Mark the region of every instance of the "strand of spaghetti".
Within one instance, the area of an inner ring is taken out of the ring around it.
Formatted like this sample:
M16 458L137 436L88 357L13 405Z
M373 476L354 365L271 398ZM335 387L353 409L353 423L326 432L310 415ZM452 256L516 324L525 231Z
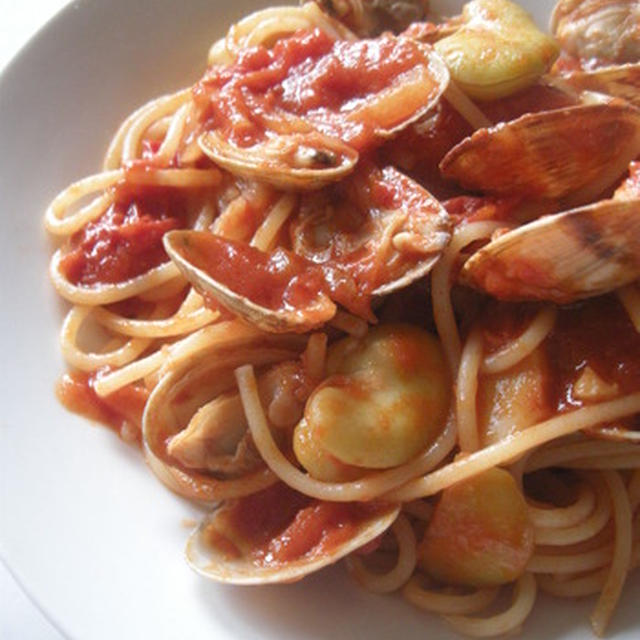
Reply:
M343 310L337 310L333 318L329 321L329 325L354 337L361 338L367 334L368 329L368 325L366 321L358 317Z
M248 365L236 369L235 373L247 421L256 447L265 462L283 482L300 492L318 499L332 501L360 501L373 499L404 483L410 478L419 474L418 469L427 467L432 468L441 462L453 448L455 441L455 432L451 422L444 431L425 453L403 466L368 475L359 480L342 483L321 482L304 473L290 463L278 448L274 441L268 426L265 414L258 395L253 367Z
M102 367L120 367L133 361L151 345L152 340L148 338L135 338L127 340L114 349L105 353L93 352L84 352L77 346L78 334L86 319L92 314L93 308L84 306L75 306L70 309L63 322L60 337L61 350L66 361L74 367L83 371L93 371Z
M595 487L597 495L596 507L586 519L572 526L561 528L555 528L535 527L535 542L539 545L566 546L590 539L603 529L611 517L611 507L606 488L601 482L596 482Z
M414 605L424 610L445 615L467 615L476 613L486 608L494 602L499 592L499 588L479 588L471 593L459 594L444 593L434 590L423 589L419 576L414 576L405 586L403 590L403 597Z
M145 273L122 282L107 284L95 287L87 287L77 286L71 283L61 271L61 262L63 257L62 250L54 252L50 265L50 277L57 292L64 298L70 302L81 305L106 305L139 295L171 280L181 274L173 262L167 262L151 269Z
M632 542L631 537L632 514L625 486L618 472L606 470L602 472L602 476L608 488L613 506L613 518L615 526L615 539L612 563L599 599L591 615L591 624L597 636L602 636L619 600L625 582L631 559Z
M106 396L120 388L147 376L160 369L178 365L195 357L198 353L225 341L232 345L235 339L252 336L259 336L261 332L247 325L243 325L236 321L226 321L206 326L169 345L164 345L156 352L146 357L131 363L120 369L103 376L95 382L94 389L99 396Z
M537 585L535 577L526 571L517 581L511 606L505 612L486 618L475 618L464 616L445 616L445 618L456 631L474 637L492 637L508 633L519 628L530 613L534 605L537 593Z
M178 151L191 105L188 103L182 105L176 112L171 120L165 136L157 152L153 157L154 162L161 163L170 164Z
M212 476L207 484L197 483L185 472L175 467L171 467L145 447L145 458L153 473L171 490L190 499L210 503L242 497L253 494L269 487L277 482L277 477L268 469L262 469L238 478L233 478L221 480L216 480Z
M528 512L530 520L535 527L551 529L552 528L563 528L572 526L584 520L593 510L596 504L596 496L593 488L589 483L585 483L580 487L578 496L575 502L567 507L549 507L547 508L539 507L528 504Z
M132 319L121 316L101 307L95 307L94 315L101 325L118 334L134 337L163 338L176 336L191 333L219 318L220 312L202 306L202 298L195 290L191 289L180 308L174 315L168 318L159 320L148 320Z
M395 566L388 572L381 574L370 571L365 565L361 557L353 554L347 558L347 565L351 574L361 586L374 593L389 593L399 590L411 576L415 568L417 559L416 538L412 527L407 518L400 514L393 524L391 528L398 544L398 554Z
M601 592L608 572L608 568L602 568L590 573L574 578L568 579L563 575L561 580L553 575L540 574L536 576L538 581L538 585L542 590L555 596L570 598L583 597L597 594Z
M57 195L50 204L45 213L44 219L47 230L56 235L71 235L83 227L88 223L98 218L114 202L114 193L108 189L124 178L124 170L119 169L96 174L86 177L71 184ZM89 203L74 213L69 214L75 204L85 197L98 192L102 192Z
M169 94L154 99L142 105L128 116L122 123L111 140L103 161L103 166L104 170L118 169L122 163L122 151L125 139L132 125L142 117L146 112L161 110L165 103L174 101L176 94ZM190 92L190 88L177 93L185 93Z
M625 308L631 321L635 327L636 331L640 332L640 291L636 282L631 284L616 291L619 299Z
M461 250L476 240L489 238L494 231L504 225L494 222L483 221L471 223L457 228L454 232L451 242L432 271L431 288L433 314L438 333L442 342L451 372L453 376L457 375L462 348L454 313L450 297L452 271Z
M630 452L637 451L640 447L629 443L619 442L610 442L599 440L571 443L560 443L551 447L535 451L528 460L525 469L526 474L541 469L559 465L565 466L576 460L591 458L602 457L606 459L612 456L624 455Z
M297 202L297 197L293 194L289 193L282 196L273 206L258 229L256 230L250 244L255 247L263 251L268 251L272 246L277 235L284 224L291 214Z
M504 464L529 450L555 439L592 426L640 412L640 393L635 393L618 399L578 409L570 413L558 416L516 433L497 443L459 459L424 477L411 481L401 488L389 493L386 497L391 500L406 501L435 494L454 483L464 480L490 468Z
M636 430L632 430L624 426L600 426L591 431L595 438L607 439L617 441L622 440L629 444L640 444L640 431Z
M126 171L126 177L127 183L137 185L144 185L164 187L198 188L209 187L215 187L219 185L222 179L222 174L220 170L216 169L196 169L192 168L176 169L161 168L163 169L145 168L145 171Z
M457 378L456 401L456 417L458 432L458 442L460 450L464 452L472 452L478 450L480 446L480 439L478 431L477 414L478 373L482 359L483 343L482 333L479 327L475 327L468 337L462 352L460 365Z
M324 379L326 375L326 360L328 336L324 333L315 333L310 336L304 353L302 357L306 373L311 380L318 383Z
M447 101L468 123L474 130L491 127L493 124L477 106L468 98L464 92L460 90L456 83L450 80L446 90L445 89L444 96Z
M536 316L524 332L517 338L495 353L485 357L482 363L481 372L487 374L494 374L502 372L514 366L533 352L545 339L553 327L557 316L557 307L544 307Z
M172 114L188 100L191 98L191 89L184 89L174 94L162 97L147 104L146 107L137 112L136 116L129 124L123 140L120 161L121 164L126 164L138 158L141 142L145 132L153 122L167 115Z
M557 553L551 554L547 554L536 552L530 560L527 566L528 570L534 573L552 574L556 575L567 574L578 574L604 567L610 564L613 553L613 546L610 544L591 550L580 553L568 553L564 556Z
M249 45L270 44L275 38L291 34L300 29L311 30L316 28L320 29L335 39L342 39L355 40L356 36L346 27L337 21L332 19L313 2L309 2L300 7L274 7L255 12L244 18L231 26L225 41L226 49L233 59L237 57L239 50ZM213 64L212 55L210 50L209 64Z

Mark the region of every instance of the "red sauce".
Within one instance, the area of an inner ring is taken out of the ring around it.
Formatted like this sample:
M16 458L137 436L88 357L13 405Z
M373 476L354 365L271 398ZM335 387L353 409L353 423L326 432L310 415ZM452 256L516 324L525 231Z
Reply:
M473 222L487 220L510 222L519 221L515 218L522 200L518 197L465 196L458 196L445 201L443 204L452 219L454 227L464 222Z
M293 311L308 310L311 305L318 302L321 295L329 295L356 313L368 315L368 300L357 293L351 279L338 269L316 265L284 249L278 249L271 253L263 252L247 244L224 239L213 234L191 234L180 249L182 254L191 263L237 294L265 308L276 311ZM219 302L208 300L214 308Z
M142 414L150 392L144 387L133 385L128 385L111 394L104 397L98 396L93 387L96 375L83 372L65 373L57 384L56 393L61 403L68 409L85 417L103 424L111 428L120 435L125 424L133 429L128 432L135 435L135 439L139 442L141 438L140 430L142 421Z
M449 150L463 139L473 133L472 128L448 102L441 100L424 119L404 129L393 139L385 144L380 151L385 161L398 167L415 180L426 187L437 197L441 199L457 195L460 191L459 187L452 181L442 178L438 165Z
M347 179L322 191L301 195L299 215L291 222L289 230L292 243L297 253L312 261L323 265L325 272L331 264L354 279L357 291L365 297L381 285L394 281L422 259L425 254L408 249L400 252L390 247L380 248L384 227L390 224L383 217L399 213L407 215L401 222L402 230L416 235L429 237L429 229L435 227L439 232L449 227L440 218L440 204L421 186L391 166L380 168L367 161L362 161L354 174ZM350 308L343 300L333 297Z
M271 50L261 46L244 49L234 64L224 67L213 67L194 88L194 99L202 114L200 120L205 130L218 129L227 140L239 146L250 146L262 140L265 132L262 122L265 115L281 119L284 113L305 120L307 132L312 127L327 135L338 138L356 150L371 148L376 138L372 123L366 118L348 117L371 96L389 86L397 77L424 62L423 52L415 42L383 36L375 40L335 41L317 28L310 32L300 31L291 37L279 40Z
M379 507L371 504L322 502L303 495L280 483L258 493L227 503L214 523L207 528L204 533L206 542L218 551L231 558L243 556L249 558L258 566L278 566L305 558L309 559L328 554L353 537L362 523L375 515Z
M626 311L614 295L610 295L592 299L559 309L554 327L542 346L549 365L550 384L546 386L550 393L549 403L558 412L569 411L583 406L587 402L575 395L575 386L585 368L590 367L605 383L618 385L620 395L640 391L640 335L631 322ZM541 306L535 303L510 303L490 301L484 309L480 320L482 328L486 353L493 353L517 337L526 329ZM640 428L640 416L628 421L628 425Z
M195 266L206 272L216 281L225 285L234 292L263 307L273 310L298 310L309 306L325 288L322 272L319 268L303 259L283 249L278 249L271 253L262 252L248 244L227 240L213 234L190 235L181 248L181 253Z
M583 401L574 396L574 385L583 369L588 366L607 383L617 384L622 394L640 391L640 335L633 326L626 312L615 296L606 296L565 308L560 311L554 328L545 345L556 379L553 387L556 391L556 405L559 410L569 410L583 405Z
M86 225L72 236L61 262L61 271L73 285L89 287L93 285L122 282L142 274L168 260L162 244L162 237L167 231L185 226L184 204L178 195L167 189L140 188L135 198L127 192L118 193L116 201L102 216Z

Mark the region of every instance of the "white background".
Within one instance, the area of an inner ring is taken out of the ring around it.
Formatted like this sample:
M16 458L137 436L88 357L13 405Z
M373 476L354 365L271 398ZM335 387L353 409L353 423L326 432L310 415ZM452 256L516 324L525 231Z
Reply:
M0 565L0 639L5 640L60 640L62 636L55 630L16 584L13 578L1 562ZM67 0L0 0L0 73L23 45L65 4Z

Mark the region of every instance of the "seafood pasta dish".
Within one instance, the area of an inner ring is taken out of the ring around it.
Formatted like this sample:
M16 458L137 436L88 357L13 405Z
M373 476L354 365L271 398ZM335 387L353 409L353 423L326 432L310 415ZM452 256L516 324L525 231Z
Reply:
M71 305L61 328L61 346L69 368L56 389L65 407L112 427L124 440L139 445L151 470L171 491L211 509L186 542L187 563L203 576L219 582L249 585L295 581L343 558L354 581L376 593L398 593L411 605L444 617L458 633L483 638L525 628L538 593L592 600L591 627L602 636L640 560L640 6L638 0L559 0L543 32L521 6L509 0L471 0L455 15L434 17L426 0L318 0L295 6L272 7L244 17L211 46L200 81L177 92L153 99L126 118L109 144L101 171L72 183L55 197L45 214L46 228L59 241L49 269L54 288Z

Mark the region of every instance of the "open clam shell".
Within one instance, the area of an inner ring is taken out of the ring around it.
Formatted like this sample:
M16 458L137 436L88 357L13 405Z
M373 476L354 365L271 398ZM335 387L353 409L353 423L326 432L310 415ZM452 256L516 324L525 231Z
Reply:
M437 103L449 83L449 72L443 60L428 46L411 39L386 34L376 39L351 41L335 40L314 30L307 34L298 34L267 53L264 64L248 68L240 61L232 68L212 68L198 86L198 103L202 112L208 114L198 141L203 152L215 162L233 173L266 182L284 189L317 189L348 174L357 162L359 153L370 150L426 113ZM288 49L306 56L303 64L291 62L295 56L285 54Z
M236 389L233 370L239 366L250 363L257 367L266 367L297 357L304 346L304 341L300 336L264 334L243 323L232 321L211 326L192 337L199 348L173 363L151 393L143 415L142 432L145 457L151 469L163 483L173 491L189 499L209 503L254 492L274 482L274 477L264 465L252 471L245 469L226 469L224 473L212 473L206 468L188 468L170 453L170 443L175 436L189 429L193 422L202 419L202 413L213 402ZM240 436L229 433L231 441Z
M596 69L573 71L562 74L562 79L576 89L599 92L623 99L636 107L640 108L640 62L635 62L622 65L609 66Z
M566 207L576 206L594 199L623 175L630 161L640 155L640 111L625 103L614 101L608 103L583 105L525 115L512 121L477 131L450 150L440 164L443 175L456 180L466 188L503 196L520 196L543 200L556 200Z
M461 273L462 282L483 290L495 297L508 300L547 300L562 304L602 294L640 278L640 200L605 200L587 206L539 219L500 236L474 254L465 264Z
M207 517L191 535L186 546L186 558L191 567L203 576L220 582L244 585L290 582L297 580L335 562L380 536L392 525L400 510L399 505L385 503L328 503L309 499L283 485L279 484L253 495L223 503Z
M450 239L451 223L447 212L437 199L421 186L391 166L382 169L370 164L363 164L353 176L330 192L302 197L300 214L290 224L294 251L311 262L337 266L353 277L358 286L375 295L385 295L406 286L425 275L434 266Z
M231 242L208 232L183 230L164 234L164 244L167 252L183 274L208 301L220 304L260 329L274 333L305 332L322 325L335 315L336 306L324 292L322 276L314 266L281 250L269 254L242 243Z
M640 32L637 27L640 20L640 6L636 0L558 0L551 16L550 29L564 50L574 57L584 60L596 59L610 63L618 63L631 62L640 59Z
M238 147L225 140L218 131L208 131L199 136L198 143L203 152L217 164L235 175L258 179L282 189L312 190L321 188L348 175L355 167L359 156L356 151L336 139L316 133L306 134L285 134L267 138L262 142L247 148Z

